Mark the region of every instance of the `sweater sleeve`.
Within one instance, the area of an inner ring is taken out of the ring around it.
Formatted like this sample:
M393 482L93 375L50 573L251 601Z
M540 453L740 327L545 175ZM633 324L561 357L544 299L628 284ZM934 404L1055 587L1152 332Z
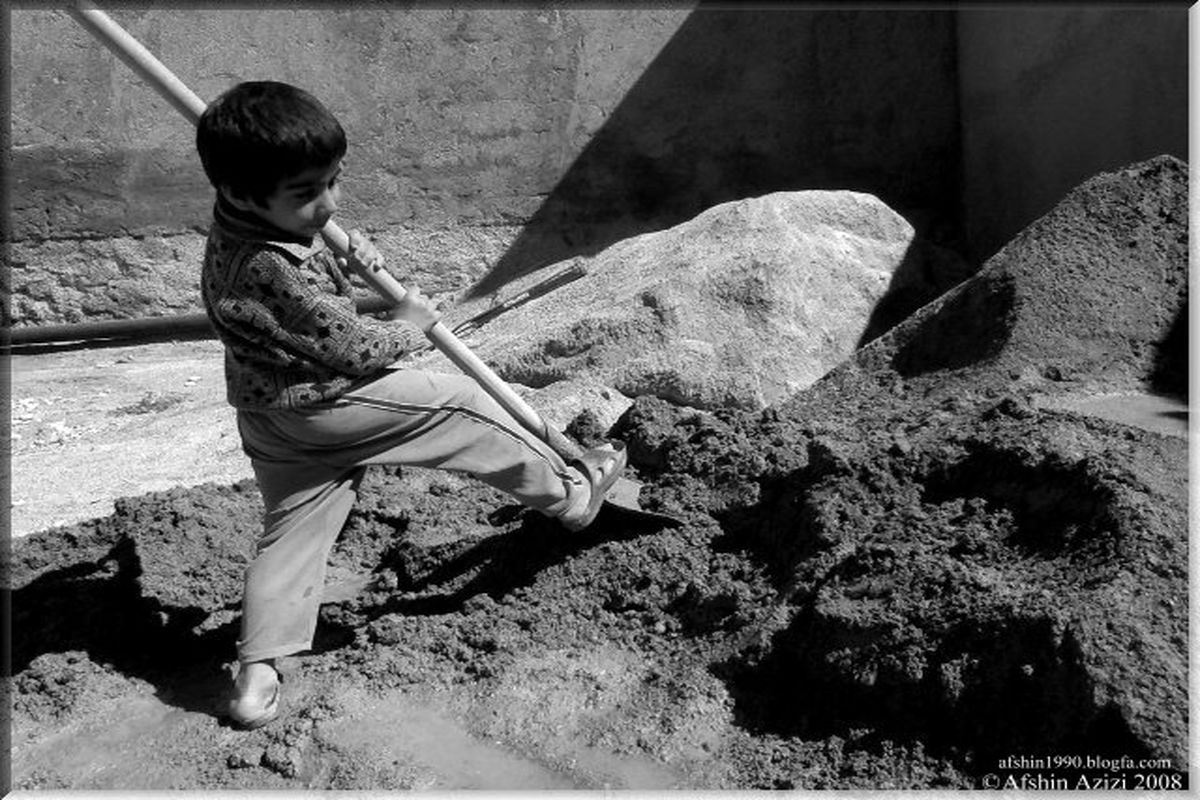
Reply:
M247 260L233 277L231 290L221 303L220 314L224 323L239 335L256 343L263 355L282 365L296 361L314 363L346 375L365 376L387 367L418 346L423 337L416 327L404 322L383 322L358 315L352 298L334 280L318 256L298 264L292 263L281 253L266 249L259 251Z

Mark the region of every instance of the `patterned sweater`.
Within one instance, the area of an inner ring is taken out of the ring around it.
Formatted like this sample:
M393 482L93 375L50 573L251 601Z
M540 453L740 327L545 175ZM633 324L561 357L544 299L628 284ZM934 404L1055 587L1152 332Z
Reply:
M207 242L202 271L201 290L206 312L225 348L225 371L228 402L236 408L253 409L301 408L335 399L356 383L390 365L424 341L419 329L405 322L384 322L357 315L350 281L324 245L283 232L218 200Z

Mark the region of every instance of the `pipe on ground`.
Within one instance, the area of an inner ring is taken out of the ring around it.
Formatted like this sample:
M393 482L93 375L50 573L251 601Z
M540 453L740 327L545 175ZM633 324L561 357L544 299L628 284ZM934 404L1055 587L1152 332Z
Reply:
M202 313L191 314L36 326L10 328L8 332L9 345L16 346L51 343L107 341L117 339L133 344L170 337L187 338L215 338L215 334L206 315ZM384 298L370 298L357 301L357 309L360 314L378 313L391 307L394 303Z

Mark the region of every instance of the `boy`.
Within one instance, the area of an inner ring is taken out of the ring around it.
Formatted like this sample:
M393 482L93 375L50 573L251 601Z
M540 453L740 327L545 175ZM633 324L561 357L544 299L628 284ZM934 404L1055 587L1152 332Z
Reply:
M231 88L206 109L198 124L196 144L205 172L218 194L203 264L201 288L207 314L225 347L227 399L235 408L244 451L250 457L265 507L263 532L245 576L237 675L228 711L236 723L251 729L265 724L279 714L279 679L274 659L311 647L328 554L349 513L366 465L406 464L467 472L577 531L591 523L606 492L626 464L623 452L593 451L586 463L569 464L509 415L469 378L398 369L393 366L439 319L439 313L414 285L385 321L357 317L346 270L355 264L370 268L382 263L377 249L356 231L351 231L349 258L335 257L315 237L337 209L345 135L338 121L310 94L281 82L246 82Z

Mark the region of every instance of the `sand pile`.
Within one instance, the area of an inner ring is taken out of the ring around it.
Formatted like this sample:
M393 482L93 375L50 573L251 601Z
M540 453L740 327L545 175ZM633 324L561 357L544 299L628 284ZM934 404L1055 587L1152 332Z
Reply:
M29 537L14 546L14 766L19 788L456 788L452 768L398 733L420 718L434 740L454 721L463 753L495 741L482 788L973 788L1007 756L1057 754L1172 759L1175 771L1187 770L1187 441L1039 405L1039 396L1186 385L1178 326L1186 296L1187 166L1165 157L1100 176L1083 185L963 283L791 399L762 411L692 409L639 397L612 432L629 443L648 505L677 513L686 523L673 531L605 526L573 538L473 482L415 470L373 471L335 553L318 647L287 664L288 711L278 725L249 734L231 732L210 715L236 631L236 579L256 529L257 497L251 484L164 492L124 501L112 517ZM91 732L149 691L188 715L172 731L172 747L142 739L123 748L159 765L154 771L69 771L62 731Z

